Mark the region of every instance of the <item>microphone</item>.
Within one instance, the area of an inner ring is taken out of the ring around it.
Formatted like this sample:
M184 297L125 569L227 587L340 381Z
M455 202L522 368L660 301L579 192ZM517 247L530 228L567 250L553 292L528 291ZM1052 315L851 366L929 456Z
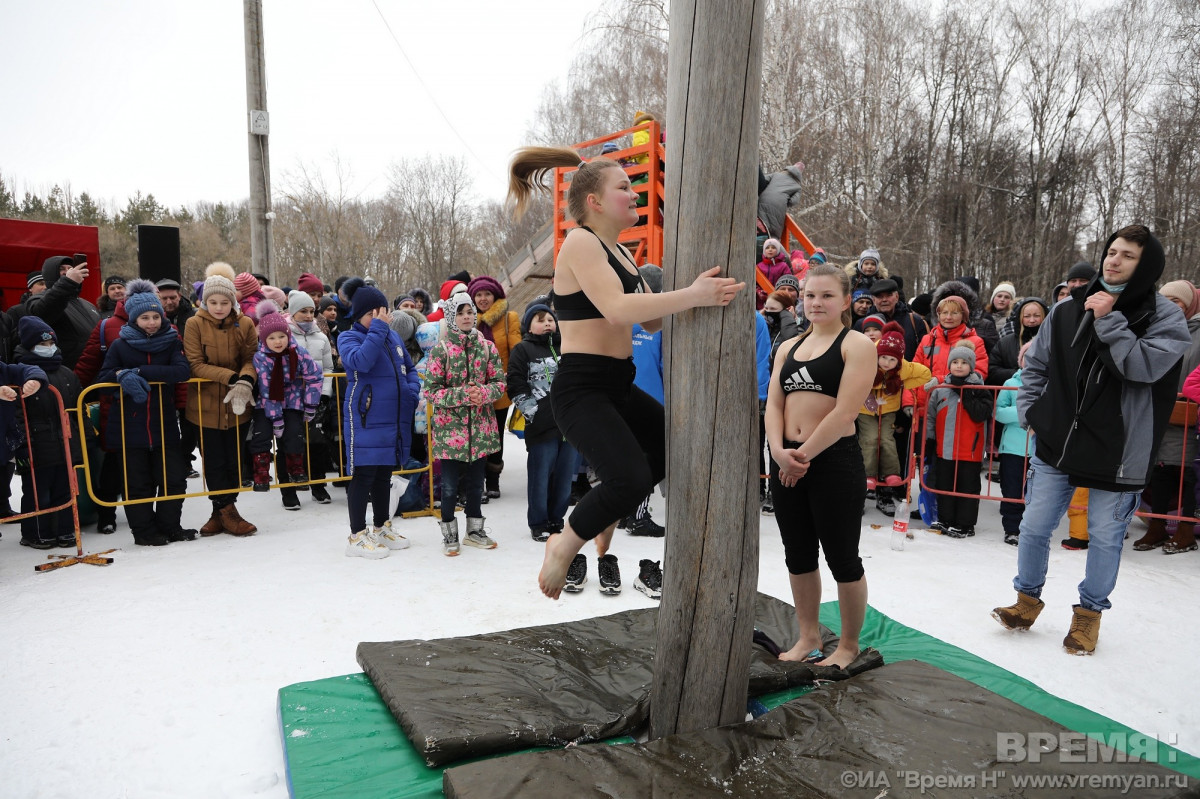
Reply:
M1078 343L1093 326L1095 319L1095 314L1093 309L1086 309L1081 319L1078 327L1070 345L1073 349Z
M1086 309L1083 315L1076 332L1071 342L1071 347L1074 348L1094 324L1095 316L1093 309Z

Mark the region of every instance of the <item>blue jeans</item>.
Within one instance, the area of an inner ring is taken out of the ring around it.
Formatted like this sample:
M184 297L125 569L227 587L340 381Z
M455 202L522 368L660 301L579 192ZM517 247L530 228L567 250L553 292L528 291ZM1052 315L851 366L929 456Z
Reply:
M1018 573L1013 582L1015 590L1033 597L1039 597L1045 582L1052 537L1066 512L1075 489L1069 482L1069 476L1051 466L1032 454L1026 485L1026 505L1021 522L1018 550ZM1112 608L1108 598L1116 583L1126 530L1139 502L1141 491L1113 492L1094 489L1089 490L1088 515L1089 546L1086 556L1085 577L1078 587L1081 606L1090 610L1103 611Z
M527 518L530 529L551 526L561 530L569 503L572 484L579 464L579 452L569 443L556 434L543 441L528 445L527 468L528 479L527 492L528 503Z

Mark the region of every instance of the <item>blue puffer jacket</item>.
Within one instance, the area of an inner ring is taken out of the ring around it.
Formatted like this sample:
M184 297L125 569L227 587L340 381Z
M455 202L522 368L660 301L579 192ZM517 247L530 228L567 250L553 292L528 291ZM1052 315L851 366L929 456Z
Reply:
M997 392L994 417L997 423L1001 425L1003 430L999 448L999 453L1023 457L1027 456L1028 437L1027 430L1019 424L1016 403L1017 394L1022 384L1022 372L1018 369L1016 373L1002 384L1007 390Z
M134 368L150 384L148 398L140 404L127 395L122 399L119 389L111 389L112 402L109 421L104 430L104 444L110 452L119 452L122 448L149 449L177 444L180 439L174 396L175 385L190 379L191 371L177 332L167 325L157 335L171 339L171 345L159 352L140 352L121 337L113 341L105 354L103 364L96 377L96 382L118 382L118 371ZM118 424L116 417L123 407L124 424Z
M347 386L343 404L343 431L346 443L349 473L353 474L355 465L399 467L409 456L413 420L421 383L402 341L386 322L376 318L367 329L357 322L338 336L338 348L347 378Z

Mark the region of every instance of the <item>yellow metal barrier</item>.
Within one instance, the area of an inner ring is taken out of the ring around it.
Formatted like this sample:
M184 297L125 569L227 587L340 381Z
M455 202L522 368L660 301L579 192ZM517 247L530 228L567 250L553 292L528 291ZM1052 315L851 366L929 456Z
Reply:
M98 505L106 507L119 507L127 505L240 493L253 489L243 485L242 460L238 458L238 488L208 491L204 468L200 469L203 490L178 494L165 494L137 499L128 499L128 467L124 449L120 451L124 499L110 501L98 497L92 479L87 447L83 447L83 463L75 467L83 470L88 496ZM345 452L338 442L342 427L341 378L345 377L345 372L334 372L323 375L334 378L334 414L339 437L329 435L329 446L337 450L335 476L301 482L272 482L272 488L290 488L348 481L351 477L346 473ZM106 390L116 390L111 397L108 424L122 424L122 440L124 440L124 394L117 383L96 383L81 391L77 408L71 409L77 414L81 430L89 423L88 408L93 401L88 399L88 395ZM427 474L429 479L428 503L426 508L401 514L405 518L439 515L433 506L433 466L432 459L421 469L396 469L391 473L405 476ZM159 404L160 442L165 440L165 420L169 411L173 419L176 414L172 391L157 391ZM305 424L305 463L312 475L312 449ZM162 486L166 487L166 448L162 446ZM240 451L244 443L243 424L235 422ZM196 384L212 382L202 378L191 378L186 382ZM203 427L203 409L199 406L199 427ZM198 440L203 462L203 435ZM427 445L431 448L431 433L427 432ZM164 393L173 399L168 404L164 399ZM152 387L165 384L151 383Z

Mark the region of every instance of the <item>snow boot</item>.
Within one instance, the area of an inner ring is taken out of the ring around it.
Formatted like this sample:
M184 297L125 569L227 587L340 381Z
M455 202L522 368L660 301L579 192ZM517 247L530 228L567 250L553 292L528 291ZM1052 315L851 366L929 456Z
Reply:
M995 608L991 615L1006 628L1012 630L1026 630L1031 627L1044 607L1044 603L1040 599L1018 592L1018 601L1013 605Z
M301 504L298 498L297 490L293 488L280 488L280 495L284 509L289 510L300 510Z
M286 469L289 481L293 483L306 483L309 479L305 466L303 453L285 455L285 461ZM308 486L299 486L294 490L308 490Z
M1145 534L1131 545L1135 551L1148 551L1164 545L1170 537L1167 533L1165 520L1151 517L1148 521L1148 528Z
M235 503L230 503L220 509L220 517L225 530L228 534L240 537L250 536L257 532L257 527L242 518L239 513Z
M211 515L208 521L200 528L199 532L202 537L208 537L219 534L224 532L225 528L220 513L220 509L214 507Z
M467 518L467 532L463 542L466 545L482 549L496 549L497 543L489 537L487 532L484 527L485 519L481 517L479 518Z
M1073 614L1070 631L1063 641L1064 648L1067 653L1077 655L1089 655L1093 653L1097 644L1101 618L1101 612L1087 609L1078 604L1073 606Z
M1198 550L1194 532L1194 522L1181 522L1178 525L1175 535L1168 541L1164 543L1162 549L1164 554L1178 554Z
M269 491L271 479L270 476L271 454L267 452L252 454L253 479L253 490L256 492L264 492Z
M457 518L447 521L439 522L443 539L443 554L451 557L459 555L460 549L458 523Z

